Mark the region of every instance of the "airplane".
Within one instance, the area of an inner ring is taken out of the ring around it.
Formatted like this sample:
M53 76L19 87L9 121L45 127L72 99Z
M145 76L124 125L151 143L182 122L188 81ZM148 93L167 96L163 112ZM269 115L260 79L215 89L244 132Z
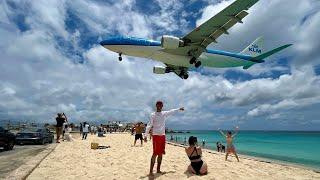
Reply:
M158 74L164 74L173 72L181 78L184 79L189 79L188 70L193 67L197 68L201 66L217 68L240 67L247 69L255 64L265 62L264 59L292 45L293 44L287 44L266 52L264 52L262 48L263 44L263 39L261 36L239 53L234 53L220 50L208 49L207 46L212 43L218 43L217 38L224 34L228 35L229 34L228 30L237 23L243 23L242 19L248 15L247 10L260 0L236 0L236 1L202 24L183 37L177 37L168 35L164 35L161 37L161 41L157 41L148 39L125 36L112 36L100 42L103 47L119 54L119 61L122 61L122 55L126 55L152 59L164 63L164 66L155 66L153 69L153 73Z

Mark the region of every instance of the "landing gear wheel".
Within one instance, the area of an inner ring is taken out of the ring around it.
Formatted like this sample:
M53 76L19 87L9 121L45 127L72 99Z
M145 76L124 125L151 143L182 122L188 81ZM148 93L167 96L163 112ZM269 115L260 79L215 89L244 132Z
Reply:
M189 76L187 72L183 71L179 74L180 79L181 78L184 79L188 79Z
M122 61L122 53L119 53L119 59L118 57L119 61Z
M192 57L189 62L191 64L197 63L196 62L196 58L194 57Z
M188 79L189 75L187 73L183 75L183 79Z
M197 68L201 66L201 61L197 61L195 64L196 69Z

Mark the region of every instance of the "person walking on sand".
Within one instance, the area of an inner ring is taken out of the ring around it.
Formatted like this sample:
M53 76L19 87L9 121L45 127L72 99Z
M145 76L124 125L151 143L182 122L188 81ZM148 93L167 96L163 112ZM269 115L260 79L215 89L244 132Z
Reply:
M83 127L83 131L82 140L87 139L87 136L89 132L89 124L86 122L84 122Z
M189 145L189 147L187 147L186 146L185 151L191 162L191 163L188 167L188 171L194 174L200 175L204 175L207 174L207 165L206 163L202 161L201 156L202 156L202 152L201 147L200 148L197 144L197 137L191 136L190 136L188 141Z
M136 124L135 127L135 134L134 147L136 144L136 142L139 138L141 142L141 146L143 146L143 138L142 134L144 129L144 124L141 122L140 122Z
M65 114L63 113L58 113L56 119L56 137L57 135L56 143L60 143L60 137L62 133L63 124L64 124L66 120L67 122L67 118Z
M236 152L235 146L233 144L233 138L237 135L238 131L238 126L237 126L234 134L233 135L231 131L228 131L226 136L225 134L224 134L222 130L219 129L219 132L226 138L227 146L227 150L225 158L226 162L227 161L228 155L232 153L233 154L234 154L238 162L239 162L239 160L238 156Z
M150 131L151 127L152 129L153 153L151 159L150 166L150 170L149 175L153 177L153 170L155 162L156 157L157 159L157 173L161 173L160 169L162 161L162 157L165 152L165 122L168 116L169 116L179 111L184 111L184 108L182 107L178 109L174 109L169 111L162 111L163 106L163 102L161 101L157 101L156 104L156 112L153 112L151 115L150 121L147 126L145 135L144 139L145 138L146 140Z

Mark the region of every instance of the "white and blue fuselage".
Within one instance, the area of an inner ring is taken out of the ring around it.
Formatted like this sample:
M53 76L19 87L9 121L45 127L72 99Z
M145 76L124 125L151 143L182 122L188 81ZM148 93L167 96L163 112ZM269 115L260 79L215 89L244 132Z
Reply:
M100 43L103 47L117 53L126 55L131 56L139 57L156 60L170 65L189 68L194 66L189 63L190 57L191 56L175 54L168 52L161 46L161 42L157 41L139 38L129 37L121 37L117 36L108 38ZM257 62L249 61L253 58L251 56L238 53L233 53L224 51L207 49L199 56L198 60L202 62L202 66L213 67L218 68L233 67L237 67L241 66L246 67L246 66L250 67Z

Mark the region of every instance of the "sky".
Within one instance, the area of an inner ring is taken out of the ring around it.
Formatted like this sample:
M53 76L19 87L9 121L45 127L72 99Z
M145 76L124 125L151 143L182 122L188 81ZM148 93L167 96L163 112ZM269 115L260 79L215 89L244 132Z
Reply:
M162 63L147 59L124 56L122 62L118 62L118 55L103 48L99 43L105 38L115 35L131 36L158 40L164 35L183 36L230 4L234 0L156 0L152 1L140 0L79 0L75 1L59 0L39 0L35 1L17 0L2 0L0 4L0 121L18 120L55 123L56 112L65 112L71 121L104 122L114 120L147 122L154 109L155 100L164 100L164 110L185 106L185 112L176 114L168 119L167 126L173 129L199 129L214 130L219 128L231 129L237 126L244 130L320 130L320 32L320 0L261 0L248 11L249 15L243 20L244 24L237 24L228 32L231 34L219 37L217 44L212 44L207 48L236 52L240 52L255 39L260 36L264 37L266 51L287 43L295 44L282 52L268 58L265 63L255 65L246 71L241 68L202 68L191 71L187 80L182 80L174 74L159 75L153 74L152 67Z

